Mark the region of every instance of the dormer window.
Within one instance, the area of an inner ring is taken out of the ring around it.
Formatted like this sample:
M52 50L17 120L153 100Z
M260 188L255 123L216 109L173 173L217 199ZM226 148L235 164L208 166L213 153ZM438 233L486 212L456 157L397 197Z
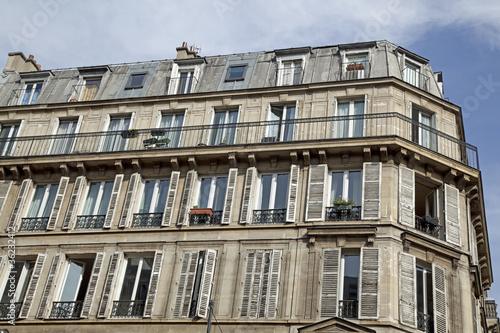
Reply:
M244 80L247 65L235 65L237 66L232 66L228 69L225 81L235 81Z
M408 60L406 58L404 62L405 66L403 72L403 80L406 82L419 88L428 91L429 79L426 75L422 74L422 67L418 64Z
M369 66L368 53L358 53L354 54L348 54L345 56L345 60L343 64L343 74L344 72L343 79L346 80L351 80L368 78L369 70Z
M30 83L26 83L25 87L21 95L20 104L21 105L29 105L34 103L37 99L42 89L43 83L44 82L34 82Z
M126 88L127 89L133 89L142 88L144 84L144 83L147 73L141 73L137 74L134 74L130 75Z

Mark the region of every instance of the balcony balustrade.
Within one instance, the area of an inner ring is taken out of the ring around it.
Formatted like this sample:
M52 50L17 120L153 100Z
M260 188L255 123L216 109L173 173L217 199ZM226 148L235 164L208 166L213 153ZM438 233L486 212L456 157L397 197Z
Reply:
M361 220L361 210L362 206L333 206L329 207L326 207L326 221L357 221Z
M357 319L358 317L358 301L356 300L340 300L339 303L339 317L343 318L352 319Z
M83 301L75 301L73 302L53 302L52 310L49 317L52 319L80 319L80 315L82 310Z
M213 211L212 214L195 215L193 214L190 215L190 225L193 226L209 226L220 225L222 220L222 215L223 211Z
M163 215L163 213L137 213L133 215L133 218L131 226L133 228L148 228L157 227L161 226Z
M114 301L112 310L111 317L118 318L142 318L143 316L145 305L145 300L139 300L135 301L133 300L122 300L118 301Z
M11 302L2 302L4 303L0 303L0 320L8 320L17 319L18 317L23 303L21 302L9 303Z
M440 232L441 226L438 224L439 222L426 216L423 217L415 216L415 229L425 233L429 235L439 239L440 237Z
M104 222L106 215L79 215L81 216L77 216L76 225L75 224L75 229L79 230L83 230L102 229L104 225Z
M31 232L42 231L46 231L47 226L49 219L49 217L30 217L28 218L22 218L22 221L19 230L21 232Z
M343 63L342 70L343 70L342 75L342 80L352 80L369 78L370 68L370 64L368 60L363 61L349 62Z
M430 79L427 75L423 74L413 68L407 67L403 69L403 77L404 81L413 85L423 90L428 91L429 91L429 85Z
M254 210L253 215L252 224L282 224L286 222L286 209L269 209L267 210Z
M428 333L434 333L434 325L433 316L431 315L425 314L419 311L417 313L417 326L418 330Z

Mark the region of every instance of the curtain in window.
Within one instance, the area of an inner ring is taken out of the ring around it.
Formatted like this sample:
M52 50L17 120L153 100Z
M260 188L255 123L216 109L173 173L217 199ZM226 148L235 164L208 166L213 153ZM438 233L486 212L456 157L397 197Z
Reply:
M356 119L352 121L353 129L352 137L362 137L363 135L363 124L364 120L362 119ZM359 102L354 102L354 115L357 116L362 116L364 113L364 101L357 101Z
M64 137L55 139L54 138L50 154L66 154L70 153L74 140L74 136L71 135L75 133L78 121L76 119L71 121L64 121L60 123L56 134Z
M349 135L349 120L345 119L347 120L336 120L335 123L335 138L347 138ZM337 116L349 116L349 102L345 103L338 103L338 109Z
M296 108L293 106L287 106L286 109L286 122L284 125L283 137L283 141L291 141L293 140L294 128L295 123L294 125L295 114Z
M116 133L109 133L106 137L104 142L102 151L121 151L125 149L126 139L122 138L121 131L128 130L130 125L131 117L125 118L112 118L108 130L110 132L116 131Z
M164 136L158 139L163 139L168 138L169 142L168 147L172 147L174 148L179 146L180 139L182 131L181 127L182 127L184 119L184 114L175 114L173 115L162 115L162 119L160 124L160 128L166 129L167 131Z

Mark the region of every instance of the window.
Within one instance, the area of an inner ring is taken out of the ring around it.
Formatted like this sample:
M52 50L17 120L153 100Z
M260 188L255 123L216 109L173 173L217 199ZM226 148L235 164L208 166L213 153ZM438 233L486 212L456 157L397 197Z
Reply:
M179 79L177 93L180 94L188 94L191 92L193 85L194 75L194 71L192 70L184 70L179 73Z
M296 85L301 83L302 70L302 60L289 60L280 62L280 67L279 65L278 74L277 85L279 86L292 85Z
M100 182L91 182L88 186L88 190L81 214L77 216L77 220L75 229L99 229L103 228L106 215L107 214L114 183L113 181L104 181Z
M222 211L224 207L224 202L226 193L227 185L227 176L221 177L205 177L201 178L200 184L200 188L198 202L198 207L203 208L211 208L215 211Z
M417 266L416 269L417 276L416 274L417 285L416 289L417 303L417 321L418 329L425 332L430 332L431 327L432 323L433 311L433 300L432 277L432 270Z
M343 79L348 80L363 79L368 77L368 68L369 64L368 59L368 54L356 54L346 55L346 61L343 65L344 75Z
M261 142L291 141L292 141L294 137L294 131L295 125L294 121L296 116L296 108L294 105L276 106L271 105L269 110L268 117L269 124L266 128L266 135Z
M260 187L259 196L257 202L257 210L254 210L253 215L253 224L267 224L284 223L286 219L286 212L288 197L289 176L288 172L283 174L276 174L260 175Z
M20 231L46 231L48 223L58 190L58 184L47 184L45 185L36 185L33 197L29 208L26 217L22 219L22 222L20 227Z
M58 137L52 140L50 149L49 150L49 154L66 154L70 153L73 149L75 138L74 134L76 133L78 127L79 121L77 118L72 120L60 120L59 123L56 134Z
M417 108L412 107L412 113L413 125L412 136L413 140L412 141L424 147L432 150L437 151L437 134L435 129L436 127L436 118L434 114L420 110Z
M359 251L355 250L343 250L341 261L341 267L340 269L342 278L340 280L341 286L340 288L342 297L339 301L339 316L343 318L358 318L358 290L360 262L360 258Z
M233 81L244 80L247 65L237 65L235 66L231 66L228 68L226 76L225 81Z
M184 113L176 113L172 114L161 114L161 121L159 127L160 129L164 129L164 133L161 133L157 140L163 140L168 139L168 147L173 148L179 147L180 142L182 133L182 128L184 121Z
M331 175L332 180L331 185L330 199L332 203L335 200L353 201L355 206L361 205L362 197L362 171L344 171L338 172L334 171Z
M334 138L339 138L362 137L364 133L364 121L363 116L365 112L365 105L364 101L350 101L346 102L338 102L337 104L336 117L334 121Z
M141 88L143 87L144 81L147 74L145 73L141 73L137 74L131 74L128 81L126 88L126 89Z
M167 198L170 182L171 181L163 179L163 180L158 179L156 180L147 180L144 182L142 198L138 209L138 213L135 214L132 222L132 227L147 227L160 226L161 224Z
M18 124L0 124L0 156L11 156L15 141L18 134L20 125Z
M208 145L235 144L236 127L238 116L238 110L226 110L224 111L215 111L214 118L212 128L210 131L209 141Z
M404 65L403 76L403 80L408 83L413 85L421 89L428 91L429 79L427 76L422 73L422 68L419 64L406 60L405 59Z
M31 83L26 83L25 88L21 98L20 103L22 105L29 105L35 103L42 89L43 83L44 82L35 82Z
M35 265L35 261L16 261L12 267L9 262L10 272L7 277L0 302L0 319L8 319L8 315L10 311L11 302L15 302L15 317L17 318L26 294L33 270Z
M101 82L101 78L99 77L97 78L85 78L84 81L82 88L80 92L79 101L93 101L99 89ZM141 84L142 86L142 81Z
M126 139L122 136L122 132L128 130L131 122L131 117L113 117L110 121L108 128L108 133L105 134L104 141L102 145L102 151L106 152L113 151L120 151L124 150L126 143Z

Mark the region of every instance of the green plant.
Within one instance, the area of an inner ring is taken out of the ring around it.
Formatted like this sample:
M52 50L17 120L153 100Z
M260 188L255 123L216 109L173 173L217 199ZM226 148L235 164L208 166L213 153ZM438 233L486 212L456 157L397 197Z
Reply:
M347 198L342 198L342 196L339 196L338 199L332 199L332 205L353 205L357 204L354 202L354 200Z

